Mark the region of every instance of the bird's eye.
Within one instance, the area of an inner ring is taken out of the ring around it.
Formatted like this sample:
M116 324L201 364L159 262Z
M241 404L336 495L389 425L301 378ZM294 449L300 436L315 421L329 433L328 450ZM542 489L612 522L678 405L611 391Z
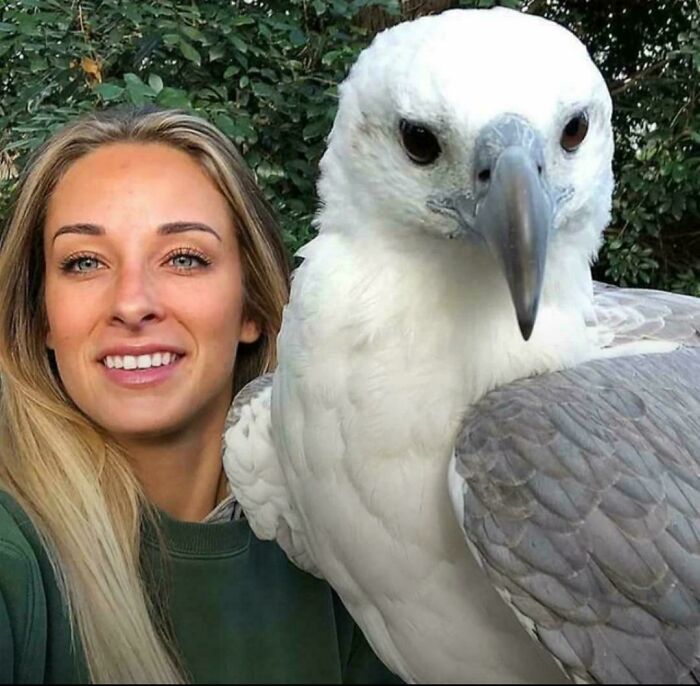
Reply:
M568 152L573 152L578 149L586 137L589 127L589 121L587 113L583 111L571 118L564 128L561 138L561 146Z
M435 135L426 127L406 121L402 119L400 123L400 132L403 146L411 160L418 165L427 165L432 163L438 158L441 153L441 147Z

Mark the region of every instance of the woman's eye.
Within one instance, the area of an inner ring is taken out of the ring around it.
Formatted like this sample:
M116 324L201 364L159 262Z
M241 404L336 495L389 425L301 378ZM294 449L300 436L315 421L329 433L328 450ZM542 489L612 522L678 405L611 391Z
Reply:
M196 259L194 256L190 255L181 254L176 256L172 258L175 263L177 267L184 268L188 268L194 266L192 261Z
M176 268L184 271L188 271L198 266L205 267L212 263L204 255L192 252L184 252L180 251L170 256L170 260Z
M62 271L71 272L83 273L94 270L92 268L99 264L99 260L92 256L75 256L77 257L68 258L60 264Z

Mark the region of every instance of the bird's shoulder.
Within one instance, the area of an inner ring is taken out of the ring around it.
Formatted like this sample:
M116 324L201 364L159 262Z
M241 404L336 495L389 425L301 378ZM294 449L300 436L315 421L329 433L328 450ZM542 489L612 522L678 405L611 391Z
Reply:
M647 289L620 288L602 283L594 283L594 314L592 324L598 328L604 347L611 348L643 342L667 342L673 344L687 346L700 346L700 299L686 295Z
M700 576L696 568L700 549L700 402L696 391L700 375L698 348L682 348L664 355L637 355L595 361L555 373L520 381L487 394L466 418L457 442L453 464L453 500L470 546L496 587L573 678L605 682L674 680L694 675L700 646Z
M310 555L304 528L298 513L292 502L288 483L274 438L271 409L274 374L267 374L253 380L238 393L228 413L224 435L223 464L232 492L240 504L255 534L263 540L276 540L293 562L306 571L318 575L318 571Z

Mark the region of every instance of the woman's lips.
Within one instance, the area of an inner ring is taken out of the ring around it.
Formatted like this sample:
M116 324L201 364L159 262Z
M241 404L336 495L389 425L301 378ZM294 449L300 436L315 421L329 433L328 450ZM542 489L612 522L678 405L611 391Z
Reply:
M110 368L100 362L108 379L124 387L131 388L141 388L154 386L164 382L173 376L179 368L184 356L179 356L175 361L165 365L143 369L136 369L128 370L124 369Z

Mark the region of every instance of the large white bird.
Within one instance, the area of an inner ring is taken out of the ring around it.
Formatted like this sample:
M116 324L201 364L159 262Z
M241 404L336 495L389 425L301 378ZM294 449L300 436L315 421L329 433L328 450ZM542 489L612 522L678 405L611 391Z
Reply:
M567 30L542 19L503 9L458 10L400 25L379 35L360 57L341 89L339 109L321 166L319 236L304 248L279 339L279 368L241 392L230 415L225 463L229 478L257 536L278 540L293 561L333 584L383 661L408 682L552 682L568 677L584 681L698 681L700 670L700 301L687 296L593 286L589 266L611 212L613 138L610 96L584 46Z

